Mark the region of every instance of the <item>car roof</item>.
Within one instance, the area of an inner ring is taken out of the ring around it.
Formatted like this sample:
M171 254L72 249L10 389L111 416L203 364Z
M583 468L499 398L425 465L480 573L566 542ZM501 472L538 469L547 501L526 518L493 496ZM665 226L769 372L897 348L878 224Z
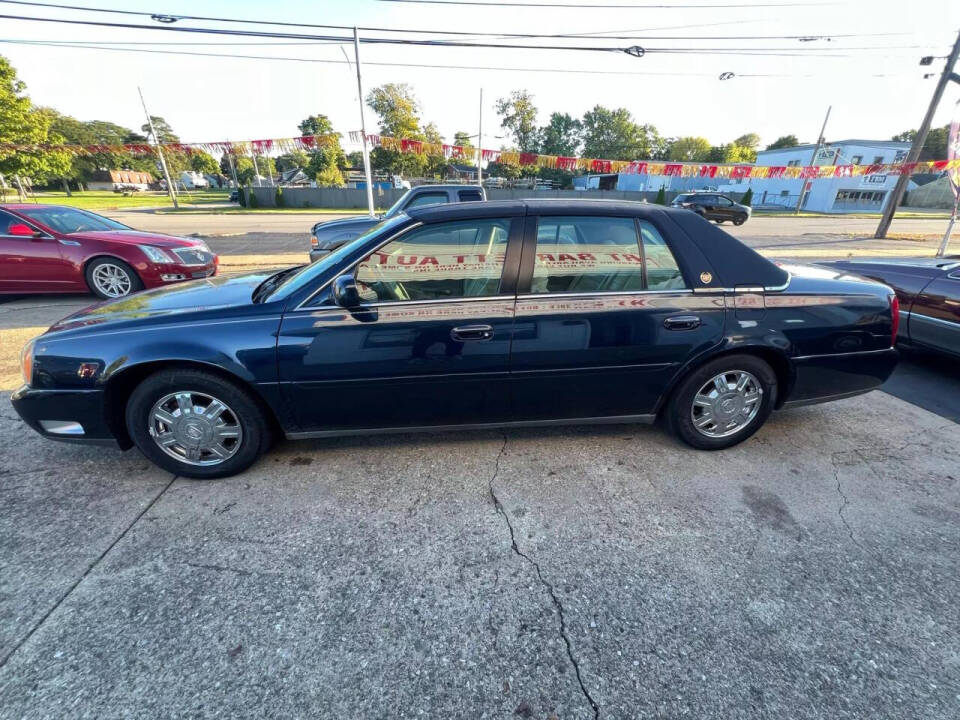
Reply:
M415 186L410 189L413 190L451 190L474 189L482 189L482 186L478 184L465 184L449 183L447 184L428 184Z
M660 205L630 201L594 199L589 200L575 199L531 199L430 205L409 209L404 211L411 217L422 222L429 223L469 217L511 217L529 214L552 215L585 214L606 214L645 217L664 212L670 213L681 212Z
M34 203L30 204L24 203L7 203L5 204L0 204L0 209L15 210L21 210L33 208L38 206L47 207L60 207L58 206L53 206L45 204Z

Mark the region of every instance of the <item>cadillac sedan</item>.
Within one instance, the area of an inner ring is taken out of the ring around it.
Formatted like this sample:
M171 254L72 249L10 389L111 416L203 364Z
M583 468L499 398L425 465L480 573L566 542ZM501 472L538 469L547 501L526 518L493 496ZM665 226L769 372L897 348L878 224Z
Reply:
M291 438L526 425L653 422L658 417L687 444L705 450L723 449L751 437L773 410L865 393L883 383L896 365L897 299L886 285L822 268L778 267L691 211L620 202L528 200L423 207L392 217L313 264L277 272L217 277L149 291L90 307L57 323L22 350L24 385L11 398L17 411L35 431L54 439L136 446L152 461L178 475L200 478L228 476L246 469L279 435Z

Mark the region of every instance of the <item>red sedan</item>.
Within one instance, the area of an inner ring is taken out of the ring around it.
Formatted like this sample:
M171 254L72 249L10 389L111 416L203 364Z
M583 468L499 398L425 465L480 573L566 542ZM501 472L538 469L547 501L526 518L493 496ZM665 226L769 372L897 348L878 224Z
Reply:
M218 259L203 241L137 231L100 215L71 207L35 204L12 204L0 206L0 294L92 292L103 299L121 297L145 288L152 288L192 279L209 277L217 273Z

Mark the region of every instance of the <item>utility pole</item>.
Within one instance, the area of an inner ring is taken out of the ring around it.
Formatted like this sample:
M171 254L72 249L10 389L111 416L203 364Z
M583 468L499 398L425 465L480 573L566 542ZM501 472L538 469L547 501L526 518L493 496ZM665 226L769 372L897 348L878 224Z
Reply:
M168 193L175 209L179 208L177 197L168 169L163 153L160 141L157 135L150 115L147 109L141 88L138 85L138 92L140 96L142 105L147 118L150 131L156 145L158 155L163 173L166 181Z
M482 154L483 140L482 125L483 103L483 90L481 87L480 92L479 121L477 157L477 178L478 184L482 185Z
M815 166L816 159L825 141L825 129L833 106L828 106L828 108L818 139L809 164L811 166ZM804 178L803 180L795 209L795 214L799 214L806 195L806 189L809 179Z
M227 153L227 157L234 186L240 192L240 187L235 167L234 159L232 154Z
M366 191L368 206L368 212L371 217L375 217L369 150L368 150L364 111L364 99L361 75L361 69L359 53L359 37L357 27L354 27L354 38L355 60L358 90L358 97L360 108L361 129L362 137L362 150L366 182Z
M952 81L960 83L960 76L953 71L960 54L960 33L959 33L936 86L929 106L905 161L908 164L917 162L927 136L938 106L948 82ZM901 201L910 175L901 173L890 195L882 217L875 234L874 238L885 238L897 209Z
M949 243L953 228L957 220L958 210L960 210L960 192L955 190L957 196L953 211L944 236L936 254L936 257L943 257L945 254Z

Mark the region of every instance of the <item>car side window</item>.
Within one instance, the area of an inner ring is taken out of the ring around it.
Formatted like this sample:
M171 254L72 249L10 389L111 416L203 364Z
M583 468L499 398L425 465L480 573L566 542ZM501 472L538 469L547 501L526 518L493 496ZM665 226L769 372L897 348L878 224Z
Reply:
M411 200L404 208L407 209L436 204L440 204L448 202L447 192L430 192L418 195Z
M646 289L651 290L664 290L685 289L687 286L673 254L660 233L653 225L645 221L639 221L641 234L645 269Z
M355 279L376 293L378 302L387 302L493 296L498 295L510 227L510 219L482 218L430 225L416 229L385 245L362 261L356 268Z
M642 253L639 244L634 218L606 217L541 217L538 222L536 251L530 293L562 293L627 291L644 289Z
M463 190L458 192L458 197L460 202L482 201L484 199L478 190Z
M718 204L725 207L728 207L733 205L732 201L726 197L720 196L718 199Z

